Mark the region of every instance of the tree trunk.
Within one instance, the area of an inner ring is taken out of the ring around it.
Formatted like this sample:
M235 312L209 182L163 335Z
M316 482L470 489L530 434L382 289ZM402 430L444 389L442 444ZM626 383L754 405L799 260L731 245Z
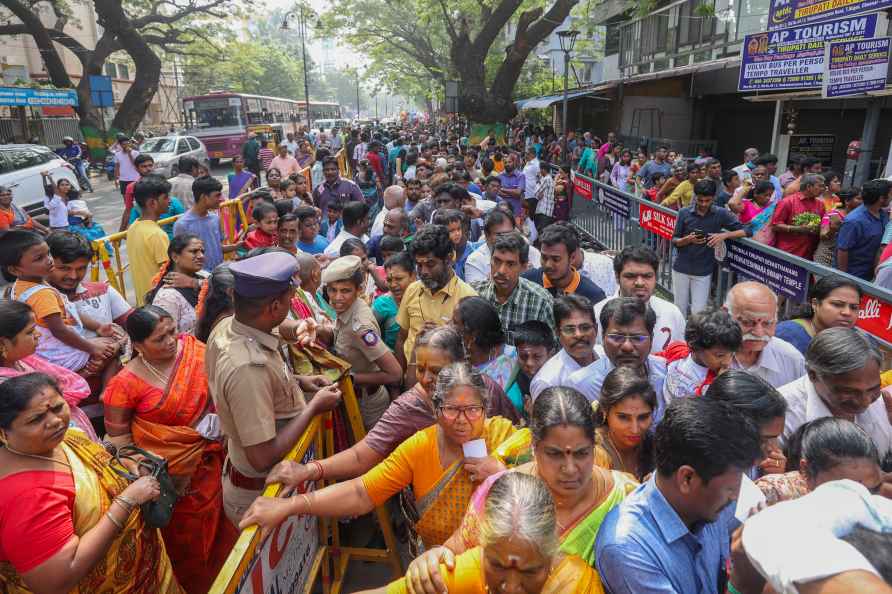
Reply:
M107 30L114 33L122 47L134 61L135 69L134 80L112 122L112 127L130 134L138 129L159 86L161 70L161 61L133 25L125 13L119 0L94 0L99 22Z

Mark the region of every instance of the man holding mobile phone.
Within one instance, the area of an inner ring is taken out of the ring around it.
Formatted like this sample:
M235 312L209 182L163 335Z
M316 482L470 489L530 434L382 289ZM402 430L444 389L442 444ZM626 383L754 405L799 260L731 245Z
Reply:
M714 180L699 180L694 186L694 202L689 206L682 208L679 212L672 241L677 250L673 265L673 286L674 302L684 315L698 312L705 308L708 299L712 274L715 264L714 247L724 240L744 237L750 234L739 221L735 215L725 208L718 207L713 204L717 189Z

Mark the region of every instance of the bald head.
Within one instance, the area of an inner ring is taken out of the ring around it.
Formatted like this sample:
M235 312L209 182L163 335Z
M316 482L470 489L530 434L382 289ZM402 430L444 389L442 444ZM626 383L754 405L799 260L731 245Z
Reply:
M385 209L403 208L405 205L405 191L403 187L396 185L392 185L385 190L383 196L384 205Z
M320 266L318 262L312 255L305 252L299 251L296 257L299 268L299 273L301 280L301 286L306 289L312 284L312 276L318 273Z
M385 235L390 235L398 237L402 237L408 234L408 216L402 208L394 208L387 211L384 218L383 229Z
M751 309L752 307L761 308L767 308L776 313L777 307L777 297L773 291L767 286L761 283L753 281L746 281L734 285L728 292L724 305L725 308L732 316L745 310Z

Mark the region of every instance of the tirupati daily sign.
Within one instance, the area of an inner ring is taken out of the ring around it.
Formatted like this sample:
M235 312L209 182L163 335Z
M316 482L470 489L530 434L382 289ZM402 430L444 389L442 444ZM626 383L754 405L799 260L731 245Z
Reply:
M892 7L892 0L772 0L769 10L768 28L770 31L834 19L872 11L879 11Z

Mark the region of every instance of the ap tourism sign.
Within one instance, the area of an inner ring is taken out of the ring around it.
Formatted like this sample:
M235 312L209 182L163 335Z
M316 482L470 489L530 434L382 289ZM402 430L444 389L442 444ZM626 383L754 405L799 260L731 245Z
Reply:
M833 98L860 94L885 88L888 71L890 37L856 41L833 43L827 45L825 57L825 72L823 78L822 97Z
M876 34L878 14L868 14L781 30L747 35L743 45L738 87L738 91L754 91L820 88L825 61L825 41L847 41L871 38Z
M769 10L768 27L769 31L818 22L836 18L849 16L866 12L883 10L892 7L892 0L772 0Z

